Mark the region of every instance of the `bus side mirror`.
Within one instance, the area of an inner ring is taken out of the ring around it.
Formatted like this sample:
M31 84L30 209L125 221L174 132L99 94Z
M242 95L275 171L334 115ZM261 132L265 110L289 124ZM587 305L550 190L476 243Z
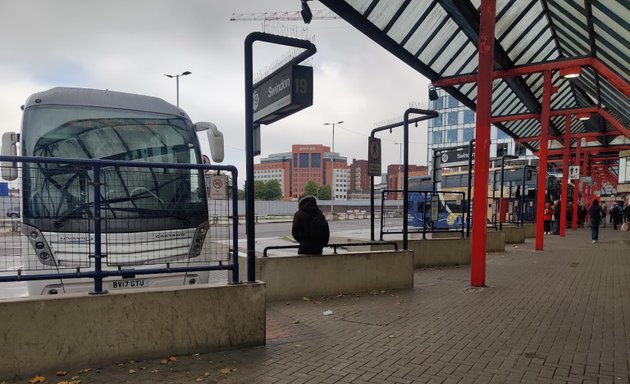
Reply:
M17 156L17 150L18 134L14 132L7 132L2 135L1 154L4 156ZM17 179L17 166L15 162L2 162L1 167L1 172L3 180L13 180Z
M218 163L222 162L224 158L224 142L223 135L218 129L215 124L208 122L199 122L194 125L197 132L207 131L208 140L210 148L212 161Z

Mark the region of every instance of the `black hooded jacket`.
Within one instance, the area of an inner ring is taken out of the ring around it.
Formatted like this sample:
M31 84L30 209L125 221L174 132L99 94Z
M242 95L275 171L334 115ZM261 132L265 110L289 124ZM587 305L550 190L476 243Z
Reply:
M330 234L328 224L322 212L318 207L315 198L310 195L301 199L299 203L299 209L294 215L292 230L292 235L300 244L298 251L299 254L321 254L324 246L328 244Z

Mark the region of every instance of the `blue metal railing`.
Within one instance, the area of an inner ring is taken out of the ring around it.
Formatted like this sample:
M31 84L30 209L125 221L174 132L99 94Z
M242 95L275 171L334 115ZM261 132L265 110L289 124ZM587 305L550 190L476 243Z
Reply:
M129 161L56 158L44 157L0 156L0 161L3 167L16 167L20 164L52 164L73 165L83 170L91 168L93 174L91 183L93 196L93 215L94 255L94 269L85 271L77 267L74 272L40 273L29 272L25 274L23 268L18 268L13 275L3 274L0 278L0 282L12 282L42 280L89 278L94 279L94 288L93 293L105 293L103 286L103 279L112 276L160 274L202 271L209 271L224 270L231 271L231 283L239 283L238 248L238 197L237 182L238 172L235 166L171 163L156 163ZM227 172L231 175L230 197L231 207L231 213L226 219L231 220L230 262L226 263L219 262L218 265L202 264L194 264L183 267L171 267L172 263L158 262L153 263L165 266L152 268L131 269L120 266L114 270L103 269L101 234L106 234L102 229L101 185L103 184L101 171L103 167L123 167L170 170L175 169Z

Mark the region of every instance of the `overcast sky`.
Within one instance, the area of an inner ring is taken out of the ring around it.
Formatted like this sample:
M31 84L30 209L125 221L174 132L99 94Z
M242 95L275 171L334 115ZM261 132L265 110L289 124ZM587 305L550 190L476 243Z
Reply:
M192 75L180 78L180 105L194 121L213 121L224 134L226 154L223 164L237 165L242 182L245 174L243 41L249 33L263 30L263 21L230 21L231 14L276 11L297 11L301 6L299 0L234 0L230 1L188 0L0 0L0 132L19 131L21 112L19 108L30 94L57 86L84 87L152 95L176 104L176 83L163 75L191 71ZM335 128L335 151L351 159L367 159L367 138L374 127L401 120L405 109L412 105L426 109L428 80L401 62L341 19L333 20L314 20L307 26L301 22L267 23L267 32L288 33L294 37L311 36L319 52L306 63L314 67L314 105L272 125L262 126L262 156L291 150L291 144L332 144L332 129L322 123L343 120L343 124ZM426 164L426 123L410 130L410 163ZM268 44L256 43L254 51L255 72L264 71L287 52ZM388 163L399 163L402 128L390 134L382 132L383 170ZM311 9L326 9L320 2L311 1Z

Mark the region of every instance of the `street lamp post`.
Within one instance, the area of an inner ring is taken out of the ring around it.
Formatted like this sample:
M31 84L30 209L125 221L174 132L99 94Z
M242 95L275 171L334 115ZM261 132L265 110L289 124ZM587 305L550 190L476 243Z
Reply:
M179 106L179 78L180 76L184 76L192 74L193 73L189 71L185 71L185 72L175 75L165 74L163 75L169 78L175 78L176 80L176 98L177 102L176 104L178 108Z
M335 185L334 176L334 138L335 126L343 123L345 121L339 121L335 122L324 122L323 125L332 125L332 138L331 161L331 210L332 220L334 220L334 203L333 205L334 199L334 183Z
M501 207L503 199L504 174L504 171L505 159L516 159L519 157L512 155L503 155L501 158L501 171L500 192L499 214L499 217L501 212ZM502 221L500 217L499 222L499 229L502 230L502 226L503 220Z

